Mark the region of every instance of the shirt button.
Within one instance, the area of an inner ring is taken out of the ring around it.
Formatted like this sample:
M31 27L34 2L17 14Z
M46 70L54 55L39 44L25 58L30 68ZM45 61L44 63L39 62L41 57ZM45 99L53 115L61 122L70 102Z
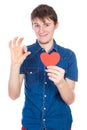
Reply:
M42 51L45 51L44 47L43 49L42 47Z
M46 110L45 106L44 109L45 110Z
M45 119L42 120L45 121Z
M47 82L44 83L47 84Z
M47 95L44 95L44 97L47 97Z
M29 73L32 74L32 71Z

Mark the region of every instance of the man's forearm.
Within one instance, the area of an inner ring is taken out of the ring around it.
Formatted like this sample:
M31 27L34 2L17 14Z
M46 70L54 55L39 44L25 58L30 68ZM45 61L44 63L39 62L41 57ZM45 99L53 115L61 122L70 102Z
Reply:
M20 67L15 65L13 66L11 66L10 75L8 85L8 91L9 95L12 99L16 99L15 98L19 97L20 93L20 86L21 88L19 75Z
M56 85L59 91L62 98L68 105L72 104L75 98L75 94L74 91L69 85L65 79L64 79L59 83L61 84Z

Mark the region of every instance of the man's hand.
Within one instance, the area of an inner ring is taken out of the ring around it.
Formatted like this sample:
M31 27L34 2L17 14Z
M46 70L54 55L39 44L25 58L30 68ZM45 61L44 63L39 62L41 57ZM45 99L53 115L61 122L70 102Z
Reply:
M21 46L22 42L24 38L19 38L18 40L18 37L16 37L12 40L14 41L10 40L9 45L10 50L11 54L11 64L14 65L19 65L20 66L24 60L30 53L29 50L28 52L26 46Z
M57 85L60 84L63 79L64 79L65 70L57 66L48 66L46 70L48 76L50 80L52 80L56 86Z

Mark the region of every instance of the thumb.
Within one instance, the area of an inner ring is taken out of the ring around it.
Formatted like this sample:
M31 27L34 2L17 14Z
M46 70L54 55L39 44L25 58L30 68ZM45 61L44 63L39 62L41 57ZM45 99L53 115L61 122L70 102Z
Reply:
M27 48L24 44L23 49L24 54L26 51L27 53Z
M32 52L28 51L24 53L23 56L23 60L25 60L27 56L31 54L31 53Z

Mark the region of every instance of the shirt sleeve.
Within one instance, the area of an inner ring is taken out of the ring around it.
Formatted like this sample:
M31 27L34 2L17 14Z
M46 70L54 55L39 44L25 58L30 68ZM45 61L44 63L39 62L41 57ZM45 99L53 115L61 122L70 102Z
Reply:
M21 65L20 70L20 74L25 74L25 60Z
M65 74L65 78L68 78L75 81L78 81L78 72L77 61L76 56L74 52L71 52L71 53L69 57L67 63L68 61L68 66Z

